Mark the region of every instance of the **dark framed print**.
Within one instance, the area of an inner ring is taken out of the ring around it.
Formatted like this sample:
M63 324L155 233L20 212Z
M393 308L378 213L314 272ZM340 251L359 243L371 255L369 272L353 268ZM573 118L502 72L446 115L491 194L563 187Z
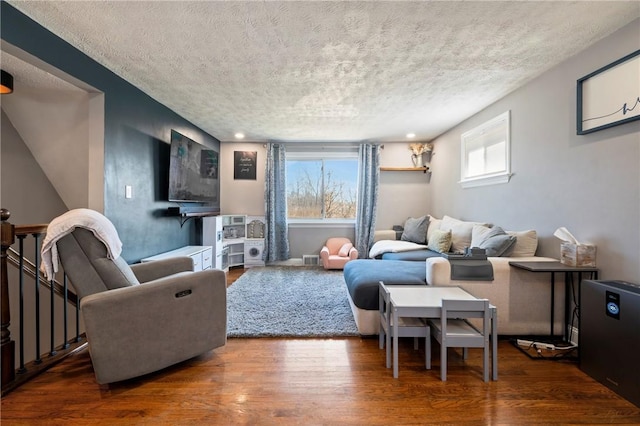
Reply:
M256 180L257 155L257 151L234 151L234 180Z
M585 76L577 81L577 134L582 135L640 119L640 49L626 56Z

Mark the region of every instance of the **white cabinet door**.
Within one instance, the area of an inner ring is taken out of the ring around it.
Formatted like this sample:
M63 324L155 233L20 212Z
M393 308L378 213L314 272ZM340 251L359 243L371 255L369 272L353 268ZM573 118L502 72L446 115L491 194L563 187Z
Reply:
M200 251L199 253L193 254L190 256L193 260L193 271L199 271L203 270L202 261L202 254Z
M206 249L201 253L202 257L202 269L204 270L211 269L212 267L213 261L212 248L210 247Z
M202 239L203 245L212 246L212 259L213 257L212 267L216 269L222 269L223 229L222 222L223 224L223 217L221 216L202 217Z

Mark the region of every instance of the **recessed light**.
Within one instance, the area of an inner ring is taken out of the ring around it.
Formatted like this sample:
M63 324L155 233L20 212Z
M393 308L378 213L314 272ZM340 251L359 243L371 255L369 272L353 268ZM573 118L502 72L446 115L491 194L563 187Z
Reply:
M407 135L406 133L406 138L411 139L412 139L416 137L416 134L414 133L408 133Z
M234 135L236 139L244 139L245 136L244 133L237 132L239 133L235 133L235 135Z

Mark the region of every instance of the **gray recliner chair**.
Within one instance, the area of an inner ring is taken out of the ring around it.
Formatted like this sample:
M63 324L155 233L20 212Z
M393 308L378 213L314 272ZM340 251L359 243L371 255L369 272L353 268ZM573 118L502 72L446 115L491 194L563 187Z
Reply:
M106 246L87 229L77 228L56 243L61 263L81 301L80 305L96 379L99 384L111 383L147 374L199 355L226 344L226 275L221 269L192 272L192 258L186 257L129 265L120 256L114 260L108 258Z

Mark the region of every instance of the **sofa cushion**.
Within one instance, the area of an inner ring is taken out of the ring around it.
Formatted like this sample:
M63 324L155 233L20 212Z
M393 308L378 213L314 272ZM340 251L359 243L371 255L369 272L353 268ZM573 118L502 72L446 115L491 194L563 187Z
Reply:
M408 218L404 225L404 230L400 240L413 242L419 244L426 244L427 238L427 231L429 224L429 217L430 216L426 215L419 218Z
M122 257L118 257L117 259L113 260L113 264L114 268L107 266L108 269L104 273L111 273L111 276L115 275L119 277L118 279L114 279L114 283L107 279L106 284L109 289L113 289L118 288L129 286L138 285L140 284L136 277L131 268L127 263ZM125 284L120 283L119 280L124 280ZM105 259L100 259L103 261Z
M428 243L427 248L439 253L444 253L448 252L451 247L452 243L452 231L436 230L433 233L432 237Z
M514 246L510 253L505 253L504 256L517 257L527 257L534 256L537 249L538 240L537 238L537 234L535 230L528 230L524 231L507 231L507 235L511 235L516 237L516 242Z

